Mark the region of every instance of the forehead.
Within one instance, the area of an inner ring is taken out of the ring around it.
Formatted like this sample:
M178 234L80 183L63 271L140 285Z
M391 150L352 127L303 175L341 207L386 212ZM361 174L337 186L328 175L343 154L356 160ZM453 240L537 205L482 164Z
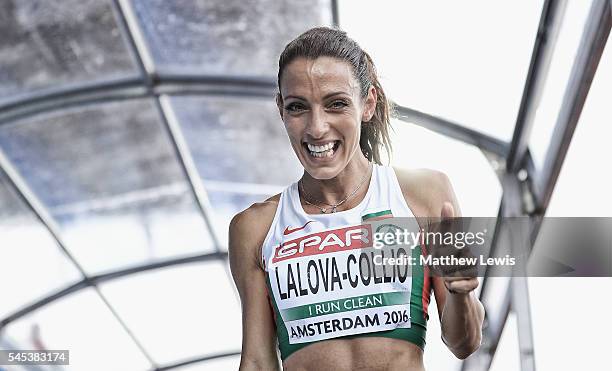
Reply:
M359 87L358 83L354 77L351 65L347 62L331 57L319 57L315 59L309 59L300 57L294 60L285 67L281 77L281 92L283 96L290 95L298 95L303 96L317 92L344 92L352 95Z

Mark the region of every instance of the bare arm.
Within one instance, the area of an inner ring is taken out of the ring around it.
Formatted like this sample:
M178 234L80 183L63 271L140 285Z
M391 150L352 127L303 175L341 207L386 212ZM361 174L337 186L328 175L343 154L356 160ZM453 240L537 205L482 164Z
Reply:
M444 342L457 358L464 359L476 351L480 346L482 335L482 325L484 317L484 308L472 290L478 286L478 282L477 278L464 279L463 282L455 281L453 286L460 287L465 287L458 293L452 294L442 285L434 283L434 288L438 307L443 307L441 316L442 338ZM441 281L441 278L436 277L435 279Z
M259 262L259 247L262 243L273 217L275 206L264 203L252 206L248 209L236 215L230 224L229 235L229 257L232 274L240 296L242 307L242 351L239 371L264 370L280 370L276 349L276 333L274 325L273 313L268 300L265 274Z
M484 318L484 307L473 291L479 286L478 277L433 277L434 292L439 309L442 332L442 339L457 358L465 359L479 348L482 337L482 326ZM461 217L461 212L450 182L445 175L441 174L439 178L440 195L444 194L438 214L443 218Z
M434 292L440 317L442 333L442 339L454 355L460 359L464 359L477 350L480 345L482 334L482 326L484 318L484 308L473 291L479 285L478 278L438 277L432 277ZM454 192L447 176L443 173L426 169L417 170L395 170L405 198L416 217L444 217L461 216L461 212ZM449 289L456 293L450 293Z

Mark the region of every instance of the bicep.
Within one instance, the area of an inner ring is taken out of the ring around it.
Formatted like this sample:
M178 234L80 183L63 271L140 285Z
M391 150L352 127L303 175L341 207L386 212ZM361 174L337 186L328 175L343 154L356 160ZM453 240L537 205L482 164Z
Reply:
M258 249L253 244L251 239L241 237L245 232L233 221L230 229L229 254L231 271L240 296L242 311L242 343L241 370L260 369L275 369L279 366L276 351L276 337L273 314L268 297L265 273L259 265L257 255Z
M420 220L421 228L428 230L429 226L427 219L432 217L436 218L440 217L442 207L445 202L450 202L453 207L455 216L461 217L461 210L450 180L448 176L442 172L434 170L424 169L420 170L415 170L410 173L396 170L397 176L406 201L410 205L414 215L419 216L424 218ZM442 315L446 300L446 295L447 291L442 277L432 276L432 286L440 319Z
M248 273L248 278L243 282L242 289L239 289L242 303L242 329L243 333L242 348L242 353L243 361L252 362L263 365L277 364L276 343L276 335L273 316L273 312L268 299L264 272L258 267Z
M434 204L439 205L437 208L441 210L442 206L445 202L449 202L452 204L454 211L454 217L461 217L462 215L460 206L450 180L448 176L442 172L438 172L436 178L437 176L437 186L433 189L437 189L437 195L434 196L435 200ZM439 216L440 211L438 211L438 214L434 216Z

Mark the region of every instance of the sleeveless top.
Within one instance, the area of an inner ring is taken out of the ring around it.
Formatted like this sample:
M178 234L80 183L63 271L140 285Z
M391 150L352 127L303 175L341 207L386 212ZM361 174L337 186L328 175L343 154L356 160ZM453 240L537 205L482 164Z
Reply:
M427 268L418 263L422 248L396 250L397 256L408 253L418 262L411 266L386 267L386 272L380 272L380 266L375 268L375 255L381 252L371 246L374 223L388 217L414 217L404 198L392 167L373 164L373 170L367 193L358 206L348 210L327 214L306 214L300 202L297 181L282 192L273 221L262 245L262 265L266 274L269 300L273 309L279 346L282 360L309 344L329 339L370 336L387 337L406 340L424 349L428 316L427 312L431 293L431 283Z

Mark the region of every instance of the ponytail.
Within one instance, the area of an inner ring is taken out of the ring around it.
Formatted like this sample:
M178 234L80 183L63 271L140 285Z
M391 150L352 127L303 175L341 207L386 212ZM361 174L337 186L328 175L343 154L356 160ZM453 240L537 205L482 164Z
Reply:
M361 131L360 148L364 155L368 160L378 164L382 164L381 147L390 155L392 151L390 136L390 115L392 108L389 103L378 79L376 69L370 56L364 50L363 54L364 56L365 70L367 75L367 79L376 91L376 104L374 113L369 121L361 123ZM366 99L369 87L363 92L362 88L362 97Z

